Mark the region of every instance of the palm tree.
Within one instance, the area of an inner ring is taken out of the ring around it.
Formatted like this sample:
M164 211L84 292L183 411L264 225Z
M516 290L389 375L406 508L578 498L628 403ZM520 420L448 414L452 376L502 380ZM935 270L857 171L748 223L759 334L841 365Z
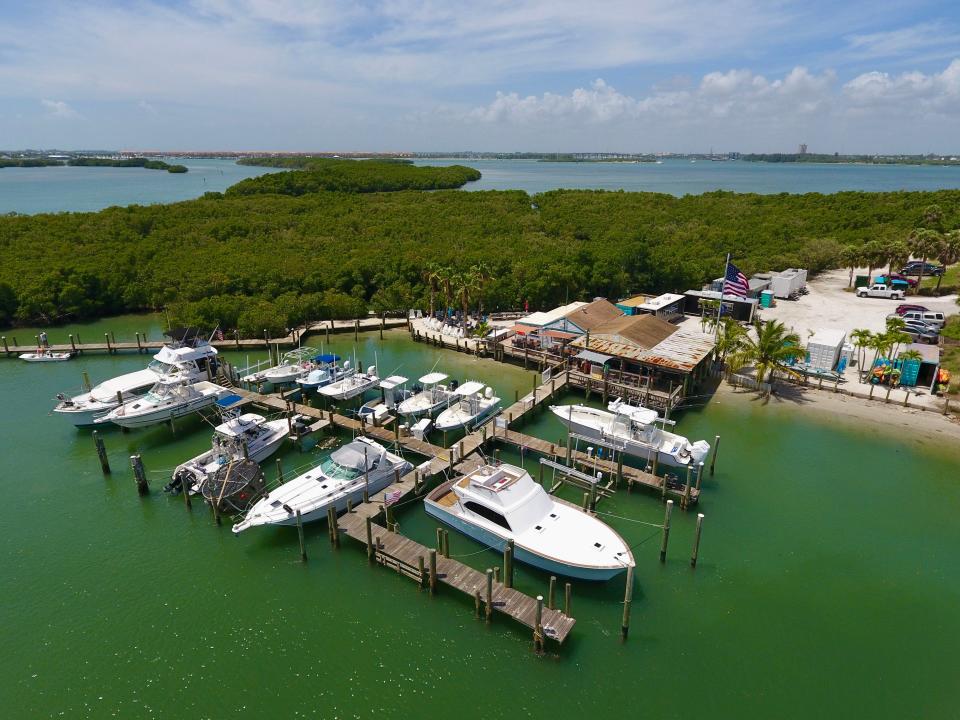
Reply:
M434 317L435 309L435 298L438 287L438 283L442 278L442 268L435 263L429 263L423 272L423 276L428 285L430 294L430 300L429 313L430 317Z
M455 297L460 301L462 312L462 323L465 330L469 309L471 294L477 287L476 278L470 270L452 275L451 281Z
M955 229L947 233L941 234L941 236L938 248L937 258L944 268L959 261L960 261L960 229ZM935 294L939 295L942 281L945 273L941 273L938 277Z
M732 318L728 317L722 320L719 331L716 344L716 351L720 362L725 363L728 355L732 355L743 350L747 332L745 328L738 322Z
M941 241L942 236L939 231L927 228L918 228L913 231L908 239L913 255L921 257L921 263L920 271L916 288L916 294L920 290L928 257L932 256L937 254Z
M453 298L453 290L452 286L455 274L452 268L445 266L439 269L439 281L444 293L445 300L444 315L444 321L447 318Z
M882 242L878 240L873 240L864 244L862 251L862 259L867 265L867 270L868 282L872 282L872 272L875 267L882 266L887 257L887 252Z
M910 248L904 240L900 239L889 240L887 247L889 258L888 274L893 271L893 267L903 267L910 258Z
M483 293L487 284L492 278L488 265L482 260L471 267L470 272L473 274L475 287L477 292L478 310L480 316L483 317Z
M881 354L882 353L886 355L886 350L890 344L888 332L873 334L867 347L875 350L875 355L870 367L869 372L872 372Z
M855 270L859 266L863 256L862 248L854 245L850 245L842 248L840 255L840 260L844 267L849 267L849 276L848 287L853 287Z
M923 361L923 355L919 351L912 349L906 350L899 354L899 359L903 361Z
M771 383L778 371L797 376L796 372L788 366L789 361L805 357L805 351L800 345L800 338L796 333L788 329L781 321L770 321L765 324L755 320L753 327L756 334L756 338L749 334L745 337L743 347L734 356L734 364L740 366L750 364L755 368L757 382L762 384L769 372Z
M858 352L857 358L858 372L858 376L862 382L863 365L865 352L865 348L870 347L871 340L873 336L872 332L863 328L859 328L852 331L851 336L852 341Z

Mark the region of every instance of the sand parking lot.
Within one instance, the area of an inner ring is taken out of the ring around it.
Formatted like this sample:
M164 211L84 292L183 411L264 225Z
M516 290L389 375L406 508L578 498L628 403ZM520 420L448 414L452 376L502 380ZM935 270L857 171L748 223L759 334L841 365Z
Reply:
M909 296L901 301L878 298L858 298L854 293L845 291L849 277L849 270L836 270L823 273L808 282L809 293L796 301L777 299L775 308L761 309L760 317L765 320L775 319L783 322L799 334L802 343L806 342L810 334L820 329L840 329L848 334L856 328L864 328L876 332L884 331L886 318L901 302L921 304L931 309L953 314L960 310L956 303L957 295L943 296L939 298ZM865 274L864 269L857 274Z

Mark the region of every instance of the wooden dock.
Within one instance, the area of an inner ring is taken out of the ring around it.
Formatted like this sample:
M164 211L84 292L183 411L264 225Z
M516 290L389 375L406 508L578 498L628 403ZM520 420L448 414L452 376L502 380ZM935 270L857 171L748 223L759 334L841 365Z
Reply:
M212 340L210 344L219 350L249 350L262 349L274 351L285 347L297 345L305 334L358 332L406 327L408 321L404 318L368 318L353 320L333 320L313 322L293 331L285 337L271 338L268 333L262 338L240 338L239 334L220 340ZM54 351L79 354L98 352L113 354L120 352L150 353L158 350L164 346L165 340L147 340L147 334L135 333L135 341L123 340L117 341L113 333L104 333L104 341L83 342L79 333L69 335L66 343L51 343L48 347ZM38 336L34 336L34 342L30 344L21 344L15 335L0 337L0 343L3 347L3 357L17 357L20 353L36 352L39 342Z

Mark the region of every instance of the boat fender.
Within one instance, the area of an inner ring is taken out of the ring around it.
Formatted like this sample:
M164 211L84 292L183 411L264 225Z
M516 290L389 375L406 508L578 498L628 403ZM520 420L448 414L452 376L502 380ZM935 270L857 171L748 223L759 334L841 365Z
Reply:
M283 504L282 506L285 511L290 515L294 514L294 513L293 509L288 506L287 504Z

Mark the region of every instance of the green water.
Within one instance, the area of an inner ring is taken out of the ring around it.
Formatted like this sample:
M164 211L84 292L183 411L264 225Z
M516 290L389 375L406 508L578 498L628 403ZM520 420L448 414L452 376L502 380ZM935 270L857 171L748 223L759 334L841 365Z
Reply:
M629 641L619 640L623 579L600 585L573 582L573 614L579 620L566 644L536 658L527 631L501 618L489 626L473 618L473 602L443 589L434 597L381 567L368 567L362 548L347 539L339 551L331 551L323 524L307 526L309 562L300 563L294 528L267 529L233 537L227 526L216 527L200 502L188 513L181 500L159 492L170 467L208 446L209 432L198 419L130 434L104 433L114 475L102 477L89 436L48 415L56 391L77 386L83 368L96 380L144 365L135 354L40 366L0 359L5 506L0 574L4 648L0 661L0 703L4 717L444 717L611 717L637 716L698 718L943 717L955 715L956 638L960 635L960 562L957 558L960 458L913 443L833 428L792 411L728 397L679 416L678 431L695 438L723 436L716 477L706 481L700 511L706 514L700 562L695 572L688 565L694 515L675 511L669 561L661 566L655 528L607 516L612 525L636 548L637 580ZM393 331L382 343L375 334L361 336L357 354L369 365L376 348L381 371L414 376L429 371L440 354ZM504 395L529 389L533 373L445 352L438 370L491 382ZM659 498L639 492L600 504L601 511L654 524L663 520ZM435 525L415 503L397 511L402 532L432 546ZM451 532L451 554L482 570L500 557ZM154 492L139 499L127 463L132 452L142 452ZM105 320L120 338L141 329L158 334L158 318ZM548 577L522 566L515 577L521 590L545 594ZM548 439L560 437L561 425L543 413L524 429ZM316 459L291 448L281 454L287 471ZM333 350L352 353L352 336L339 336Z

